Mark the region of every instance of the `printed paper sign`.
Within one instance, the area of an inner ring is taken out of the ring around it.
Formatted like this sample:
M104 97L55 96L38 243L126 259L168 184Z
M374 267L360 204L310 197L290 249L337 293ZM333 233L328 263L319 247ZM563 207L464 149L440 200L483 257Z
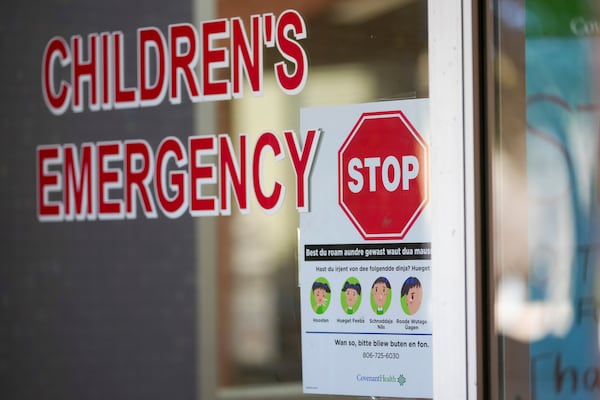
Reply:
M309 393L428 398L432 396L432 330L430 316L431 280L431 239L429 210L429 191L428 100L416 99L301 110L301 132L317 128L320 133L320 144L310 177L311 195L309 212L301 214L299 241L299 278L301 294L303 377L304 392Z

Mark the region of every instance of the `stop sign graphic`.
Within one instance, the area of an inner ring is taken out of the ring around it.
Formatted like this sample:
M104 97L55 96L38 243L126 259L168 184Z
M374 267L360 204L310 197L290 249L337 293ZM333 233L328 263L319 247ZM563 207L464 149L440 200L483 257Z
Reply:
M428 203L428 145L401 111L363 113L340 148L338 154L339 204L365 240L382 239L403 239Z

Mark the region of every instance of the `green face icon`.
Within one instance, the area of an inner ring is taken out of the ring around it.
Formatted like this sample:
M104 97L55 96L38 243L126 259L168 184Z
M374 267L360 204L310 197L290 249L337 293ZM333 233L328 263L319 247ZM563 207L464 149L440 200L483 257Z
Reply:
M361 286L359 281L353 277L349 277L345 282L342 288L340 302L341 300L342 309L348 314L354 314L358 309L360 305L361 299Z
M412 315L416 313L419 309L421 305L423 297L423 289L421 283L418 278L414 277L409 277L404 283L401 290L401 305L404 312L408 315Z
M318 288L313 291L315 299L316 305L319 306L323 306L326 300L326 296L327 292L322 288Z
M327 309L329 305L330 301L331 292L329 283L326 278L320 277L314 281L311 290L311 305L315 313L319 314L323 314Z
M381 315L385 313L389 307L391 300L391 286L387 278L383 277L378 277L374 282L371 289L371 305L373 310L376 314Z

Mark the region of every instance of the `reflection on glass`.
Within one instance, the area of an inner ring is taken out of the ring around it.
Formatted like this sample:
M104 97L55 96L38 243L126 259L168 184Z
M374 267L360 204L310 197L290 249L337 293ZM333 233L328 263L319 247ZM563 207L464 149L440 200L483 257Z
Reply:
M496 219L496 298L496 326L501 339L501 399L596 399L600 394L600 381L597 308L598 291L597 282L598 215L599 119L594 69L598 30L592 28L599 25L590 1L581 0L569 2L529 0L521 9L525 14L525 30L512 23L513 19L501 17L502 56L516 66L521 88L516 90L505 84L500 63L498 84L499 130L494 152ZM514 9L520 5L513 1L500 1L499 11L512 10L513 15L520 15ZM511 132L503 123L515 117L523 119L519 129ZM512 370L527 365L522 376L516 376ZM522 109L515 110L510 101L515 99ZM512 230L517 236L505 235ZM509 148L508 142L517 145Z

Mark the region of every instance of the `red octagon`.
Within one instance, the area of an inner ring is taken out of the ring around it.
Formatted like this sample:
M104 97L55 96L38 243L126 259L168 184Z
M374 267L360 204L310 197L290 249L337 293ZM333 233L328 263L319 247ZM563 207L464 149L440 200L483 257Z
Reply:
M365 240L403 239L428 203L428 145L401 111L363 113L338 152L339 204Z

